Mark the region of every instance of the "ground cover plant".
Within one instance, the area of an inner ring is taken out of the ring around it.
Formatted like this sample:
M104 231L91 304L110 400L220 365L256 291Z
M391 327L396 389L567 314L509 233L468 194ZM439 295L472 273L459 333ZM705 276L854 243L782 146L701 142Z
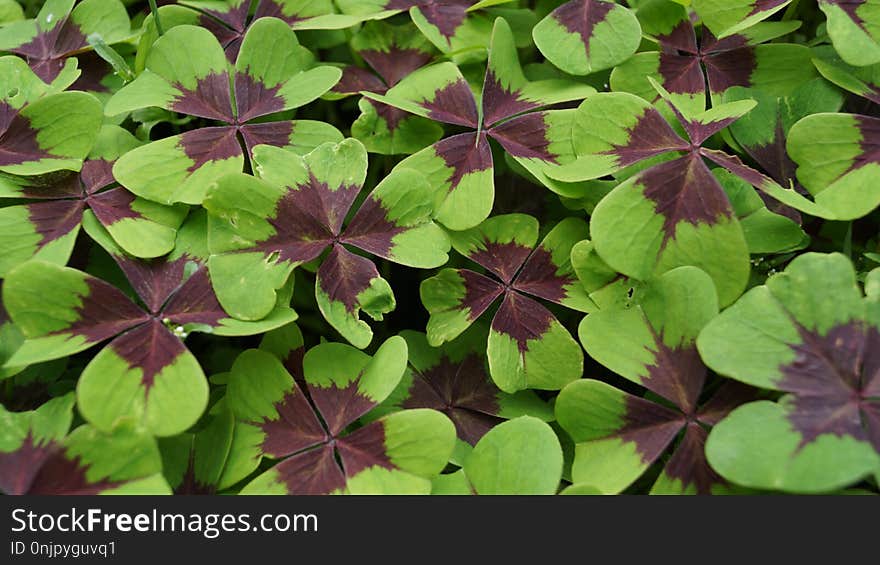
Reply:
M222 1L0 0L0 492L7 494L723 494L880 493L880 14L874 1L748 0L228 0Z

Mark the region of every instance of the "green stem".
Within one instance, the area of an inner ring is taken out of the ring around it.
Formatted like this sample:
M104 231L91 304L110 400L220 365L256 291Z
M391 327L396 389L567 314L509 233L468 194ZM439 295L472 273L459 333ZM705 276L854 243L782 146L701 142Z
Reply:
M853 222L849 222L843 244L843 252L848 258L852 259L852 249L853 227Z
M164 30L161 23L158 11L158 7L155 0L148 0L151 11L153 15L157 31L160 36L164 34Z
M793 0L786 9L782 17L782 21L787 21L793 19L796 13L799 6L799 0Z

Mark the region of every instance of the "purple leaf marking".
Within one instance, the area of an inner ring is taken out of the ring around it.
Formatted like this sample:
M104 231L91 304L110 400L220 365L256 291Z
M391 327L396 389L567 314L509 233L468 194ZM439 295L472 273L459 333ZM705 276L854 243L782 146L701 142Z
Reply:
M540 339L549 329L554 317L544 306L532 299L516 292L507 292L501 305L492 321L492 329L497 332L508 336L517 342L518 349L522 353L528 352L528 341Z
M69 459L61 449L57 448L53 450L51 454L39 469L26 494L33 495L93 495L117 486L122 483L103 479L96 482L89 482L86 476L88 465L84 465L79 458Z
M473 93L464 79L458 79L435 91L433 99L424 101L419 104L430 112L428 116L433 120L456 125L477 128L479 124L478 112Z
M162 309L162 315L173 323L182 325L189 324L202 324L217 327L222 319L229 318L220 304L213 290L208 270L205 266L201 266L198 270L189 277L171 297Z
M687 222L695 226L702 224L713 225L723 218L732 217L732 209L725 192L698 154L693 154L654 166L641 174L637 182L644 187L644 196L655 204L655 212L664 217L662 249L675 237L675 232L679 223Z
M468 270L460 270L456 272L461 276L465 289L465 293L461 303L461 307L469 309L468 319L473 322L488 309L491 305L504 291L504 287L491 279L475 272Z
M880 163L880 119L861 115L855 116L856 124L861 136L860 146L861 150L860 154L856 156L847 173L857 170L867 165Z
M278 415L277 419L265 421L259 426L264 433L264 437L261 447L263 452L273 458L280 458L314 446L323 442L327 439L327 435L303 392L294 383L294 388L286 394L282 400L274 405Z
M765 11L770 10L785 3L788 0L754 0L754 5L751 11L746 17L755 15ZM865 2L862 0L831 0L832 3L845 4L861 4Z
M277 94L281 84L268 89L262 82L255 80L249 73L236 73L234 87L237 112L237 123L242 123L255 118L283 110L285 106L284 100Z
M91 343L96 343L107 339L149 320L149 316L120 291L111 285L99 279L89 277L84 281L88 288L88 293L80 298L82 304L76 308L77 319L67 328L56 333L63 334L70 333L81 336Z
M368 259L350 252L340 245L336 243L322 263L317 274L318 283L322 291L328 295L330 301L340 302L344 305L347 312L352 313L359 307L358 295L369 287L372 281L380 276L373 262Z
M28 218L41 238L37 245L40 249L46 245L66 235L79 226L81 221L84 208L83 202L76 200L55 200L39 202L27 205Z
M378 403L358 392L358 381L356 380L341 388L332 383L325 387L312 384L308 385L309 395L327 427L330 436L337 437L350 425L356 420L371 410Z
M391 470L396 469L386 454L385 435L384 424L380 421L371 423L354 431L345 437L338 439L336 445L346 476L352 477L366 469L377 467Z
M172 261L163 259L143 260L121 255L114 255L114 258L138 295L142 300L151 314L158 315L165 303L184 281L186 259L182 258Z
M696 32L690 20L682 20L669 35L663 35L656 37L661 47L659 74L663 77L664 88L673 93L695 95L704 93L707 85L712 93L721 93L733 86L751 86L751 76L757 65L757 61L754 48L748 45L748 39L744 36L735 34L718 41L707 28L703 28L703 41L698 48L696 38Z
M590 41L596 25L604 21L608 14L615 6L614 2L607 2L592 0L573 0L562 5L552 13L552 17L571 33L580 35L584 45L589 48Z
M391 46L388 51L370 50L359 51L360 56L378 73L387 87L392 87L414 71L426 65L432 58L432 53L415 49L401 49L395 46Z
M539 246L531 254L517 277L513 288L519 291L560 304L564 301L567 296L566 285L578 283L578 281L574 275L561 276L557 274L558 266L553 262L551 253Z
M61 448L54 442L47 442L35 445L31 429L29 430L22 443L16 450L9 452L0 452L0 492L9 495L20 495L28 493L41 468L50 457Z
M88 196L85 201L98 219L105 227L111 226L115 223L127 218L137 219L143 217L132 209L132 204L135 200L135 195L122 188L115 188L113 189Z
M664 452L676 435L684 426L686 421L683 415L677 411L648 400L627 394L625 398L625 406L624 425L616 434L621 440L634 443L637 451L645 464L651 464Z
M665 473L672 479L677 479L681 481L683 491L693 484L698 495L710 495L712 486L725 484L724 480L709 466L705 456L705 444L708 434L705 429L696 423L688 423L681 443L676 448L665 468Z
M550 140L547 135L548 131L544 112L535 112L511 119L488 130L488 134L500 143L505 150L513 157L540 159L549 163L558 164L557 156L549 151Z
M76 24L69 20L69 15L65 15L51 30L47 31L38 30L37 35L27 43L11 49L10 51L27 57L29 65L37 76L46 83L50 83L57 77L64 65L65 59L88 45L86 38Z
M451 39L465 20L467 14L466 10L473 2L466 0L389 0L385 5L385 10L407 10L413 7L418 7L420 12L431 25L435 26L451 45Z
M741 47L735 49L706 56L702 59L706 69L706 75L710 91L714 93L721 93L734 86L751 87L751 75L757 67L757 57L753 47Z
M186 353L186 349L181 340L169 331L160 321L154 319L121 335L112 341L109 346L111 350L127 363L130 369L142 369L141 381L148 394L157 375L176 361L178 357Z
M483 359L475 354L471 354L458 362L452 362L444 355L438 364L423 371L416 371L406 399L401 405L402 408L426 408L438 410L447 415L455 425L458 437L471 445L475 445L488 431L503 420L497 416L500 409L497 398L500 391L492 382L486 372Z
M694 345L687 345L673 348L666 345L660 336L655 333L654 338L654 361L651 365L647 366L648 374L643 380L642 385L659 395L676 404L684 414L692 416L696 410L698 399L706 379L707 369L703 363Z
M366 69L352 65L343 68L341 80L331 89L333 92L345 94L356 94L362 91L375 92L373 93L384 94L388 88L382 79Z
M398 226L387 218L388 212L383 208L380 200L370 195L363 203L347 227L341 241L355 246L363 250L384 258L389 258L393 245L393 238L399 234L405 232L406 228Z
M234 123L234 117L231 112L232 106L230 95L230 78L226 71L219 73L212 73L197 80L196 91L189 90L178 84L173 85L182 92L171 105L172 110L181 113L229 123Z
M236 157L243 154L236 133L236 128L227 126L218 127L210 127L187 131L181 135L178 145L193 163L187 170L191 174L209 162Z
M713 426L723 419L734 409L743 404L757 399L757 390L749 386L733 381L726 381L704 405L697 411L697 420L709 426Z
M502 280L506 285L511 283L528 257L532 253L532 249L514 242L504 243L498 243L490 241L484 239L481 246L469 254L468 258L487 269Z
M876 450L880 452L880 431L877 427L878 401L877 393L880 386L880 334L876 327L852 322L831 328L824 336L799 326L802 343L792 346L796 356L794 361L779 368L784 377L777 385L781 390L793 393L789 415L790 422L802 437L800 447L807 445L823 434L832 434L842 438L848 436L860 441L871 441Z
M509 90L503 87L500 81L491 68L486 71L483 88L483 121L487 128L506 118L540 107L540 104L522 99L520 90Z
M40 147L36 137L37 132L31 128L29 120L20 114L5 101L0 101L0 166L15 165L52 156Z
M327 444L295 455L286 459L274 467L279 479L284 482L289 494L313 495L326 494L345 488L346 479L335 458L335 451L331 445Z
M446 167L452 170L448 182L450 183L449 192L453 191L459 184L464 175L492 169L493 165L491 150L484 131L479 134L475 133L464 133L452 136L437 142L434 146L436 154L444 160Z
M663 86L672 93L681 94L700 94L705 92L706 85L703 71L700 66L700 57L692 55L680 55L675 52L662 51L660 55L659 73L663 78Z
M256 145L262 144L266 144L278 147L284 147L290 144L290 140L294 130L294 122L289 121L283 121L247 124L242 125L238 128L243 138L249 155L252 155L253 149Z
M677 134L659 112L653 108L648 108L632 128L627 130L628 138L626 145L615 146L613 150L608 151L607 154L616 156L619 167L625 167L654 156L673 151L686 151L690 150L690 145Z

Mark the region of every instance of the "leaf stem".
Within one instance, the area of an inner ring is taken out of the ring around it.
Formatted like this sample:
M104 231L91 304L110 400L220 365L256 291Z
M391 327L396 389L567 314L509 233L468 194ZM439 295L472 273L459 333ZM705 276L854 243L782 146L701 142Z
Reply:
M843 244L843 253L850 259L852 259L852 249L853 227L853 222L849 222L847 228Z
M793 0L786 9L781 19L783 21L788 21L792 19L795 15L798 9L799 5L799 0Z
M153 15L157 31L160 36L164 34L164 30L161 23L158 11L158 7L155 0L148 0L151 11Z

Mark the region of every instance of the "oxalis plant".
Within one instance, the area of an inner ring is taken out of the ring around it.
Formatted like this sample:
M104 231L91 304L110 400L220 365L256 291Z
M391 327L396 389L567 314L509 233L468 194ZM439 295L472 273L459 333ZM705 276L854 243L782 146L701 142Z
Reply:
M879 493L880 453L880 16L873 2L606 0L255 0L152 2L136 0L0 1L0 491L5 494L656 494Z

